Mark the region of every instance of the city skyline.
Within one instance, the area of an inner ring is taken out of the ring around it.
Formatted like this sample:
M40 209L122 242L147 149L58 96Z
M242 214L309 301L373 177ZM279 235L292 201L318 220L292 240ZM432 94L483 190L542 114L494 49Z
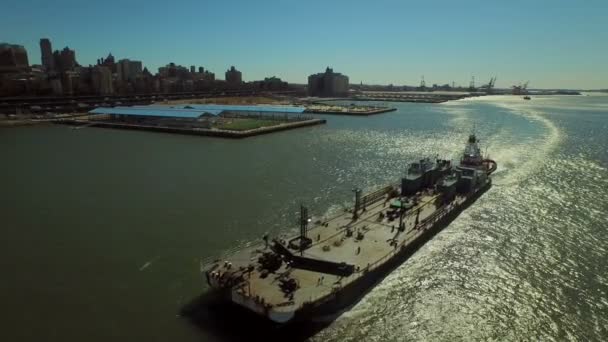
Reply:
M274 75L288 82L304 84L308 75L329 66L349 76L352 83L410 85L418 85L423 74L427 83L467 85L473 75L478 85L486 82L492 76L498 76L497 87L506 87L528 80L532 88L606 88L607 71L600 67L608 49L601 41L608 39L603 20L607 5L599 1L587 1L584 7L562 1L528 3L513 1L506 5L477 2L418 4L406 5L387 0L380 6L368 6L351 2L324 4L318 2L296 3L267 2L263 4L242 2L227 4L203 4L188 1L170 8L157 9L158 3L131 2L126 4L110 1L99 4L84 4L73 1L62 1L48 9L38 1L17 4L2 14L3 42L22 45L27 48L30 64L41 64L39 39L49 37L55 50L67 46L76 50L78 62L83 65L96 64L97 59L111 53L119 59L139 60L153 73L170 62L186 66L201 65L220 76L232 64L242 71L244 81L251 81ZM113 8L110 17L103 9Z

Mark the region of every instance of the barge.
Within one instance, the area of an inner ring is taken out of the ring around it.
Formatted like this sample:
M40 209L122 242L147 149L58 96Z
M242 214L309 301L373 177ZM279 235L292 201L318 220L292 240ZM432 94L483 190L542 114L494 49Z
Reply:
M491 174L497 169L497 162L482 156L476 136L471 134L458 165L449 160L425 158L410 164L400 181L364 195L356 189L354 206L333 217L312 222L305 207L301 208L300 233L292 238L270 238L267 234L256 244L237 251L222 260L218 259L208 265L201 265L201 269L212 291L216 291L227 301L235 303L275 323L283 324L296 320L309 320L321 316L332 315L352 305L420 247L448 224L492 186Z

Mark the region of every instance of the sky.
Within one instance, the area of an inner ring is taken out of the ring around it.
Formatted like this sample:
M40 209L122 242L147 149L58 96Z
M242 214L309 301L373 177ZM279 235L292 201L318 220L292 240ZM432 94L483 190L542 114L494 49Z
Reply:
M323 71L328 66L348 76L351 83L418 85L423 74L427 85L450 83L468 85L472 75L478 86L496 75L498 88L529 81L531 88L608 88L608 0L564 1L560 0L458 1L400 1L378 0L371 1L263 0L181 0L167 1L113 0L93 1L59 0L53 1L21 0L3 4L0 13L0 41L26 46L31 64L40 64L39 38L50 38L55 50L68 46L76 51L77 61L82 65L95 64L97 59L111 53L117 58L140 60L153 72L170 62L186 66L202 66L216 74L216 78L223 79L224 73L232 64L242 72L244 81L259 80L273 75L294 83L306 83L308 75Z

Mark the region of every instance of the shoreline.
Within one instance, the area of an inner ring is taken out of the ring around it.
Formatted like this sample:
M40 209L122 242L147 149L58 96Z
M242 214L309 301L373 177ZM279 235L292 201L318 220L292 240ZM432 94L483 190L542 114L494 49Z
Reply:
M44 121L22 120L0 120L0 128L11 128L16 127L31 126L43 124L48 122L49 121Z

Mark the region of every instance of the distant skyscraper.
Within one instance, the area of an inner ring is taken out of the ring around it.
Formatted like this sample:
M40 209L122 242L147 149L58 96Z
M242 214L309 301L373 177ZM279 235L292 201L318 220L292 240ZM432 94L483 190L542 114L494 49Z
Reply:
M122 59L117 62L116 67L116 71L119 80L124 81L133 81L136 77L142 73L142 61L132 61L128 59Z
M59 56L59 64L60 68L59 69L63 71L71 70L77 66L78 65L76 61L75 52L75 50L70 50L67 46L60 52L58 54L56 50L55 55L54 53L55 62L57 62L57 59L55 57Z
M94 92L101 95L109 95L113 93L112 75L111 71L108 67L102 66L94 66L92 74L92 83Z
M78 76L77 72L67 70L61 74L61 78L62 88L65 96L66 95L73 95L75 91L75 86Z
M190 71L191 73L195 73L196 72L196 68L193 64L191 67L190 65Z
M215 74L207 70L204 72L203 80L208 81L215 81Z
M130 61L127 59L120 59L116 64L116 70L117 76L119 81L127 81L128 79L129 74L130 70L129 71Z
M19 45L14 45L3 43L5 44L0 44L0 73L5 72L14 72L29 71L29 63L28 59L27 52L23 46Z
M52 48L50 40L46 38L42 38L44 39L40 39L41 58L41 62L44 68L48 71L53 70L55 66L54 63Z
M242 74L240 71L236 70L234 66L231 66L231 68L225 72L225 79L228 84L232 84L234 85L241 84L242 82Z
M284 90L288 89L288 83L283 81L279 78L272 76L273 77L268 77L261 81L253 81L254 87L265 90Z
M111 53L111 51L106 58L101 62L103 63L114 64L115 62L115 58Z
M130 77L134 77L142 73L143 71L143 65L141 61L130 61L129 70L130 68Z
M188 79L190 76L189 69L180 65L176 65L176 64L172 62L163 67L159 67L159 74L161 77L170 78Z
M348 77L339 73L334 73L332 68L327 67L325 73L320 73L308 76L308 92L310 96L330 97L339 96L346 96L348 92L349 81Z
M115 62L115 58L110 52L107 57L104 59L103 57L97 60L97 65L104 66L108 67L111 71L113 73L117 73L117 65Z

